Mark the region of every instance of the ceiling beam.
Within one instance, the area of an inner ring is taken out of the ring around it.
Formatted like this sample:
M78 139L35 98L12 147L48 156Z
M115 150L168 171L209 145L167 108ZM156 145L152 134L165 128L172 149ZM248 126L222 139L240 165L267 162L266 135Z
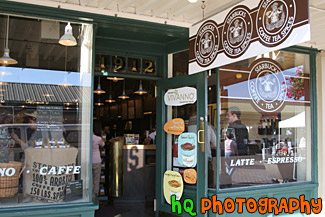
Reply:
M79 0L81 6L87 6L89 2L89 0Z
M120 11L124 11L124 10L129 8L130 6L135 0L124 0L121 4L117 5L120 7L118 7Z
M136 12L139 13L143 12L151 8L161 0L152 0L148 2L147 0L145 4L142 4L142 6L136 8Z
M153 7L152 14L154 16L159 16L163 13L167 12L168 13L171 7L172 8L176 7L176 8L183 6L183 2L181 1L169 0L169 2L167 3L163 1L161 1L162 4L157 5L154 9Z
M98 3L98 8L100 9L104 9L110 4L112 0L99 0Z

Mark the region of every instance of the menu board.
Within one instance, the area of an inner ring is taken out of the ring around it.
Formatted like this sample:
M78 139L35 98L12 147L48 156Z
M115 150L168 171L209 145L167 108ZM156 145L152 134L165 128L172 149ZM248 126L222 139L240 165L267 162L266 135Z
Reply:
M37 131L42 131L40 132L48 131L52 131L50 132L57 131L62 131L63 115L63 108L60 106L38 106L37 109Z

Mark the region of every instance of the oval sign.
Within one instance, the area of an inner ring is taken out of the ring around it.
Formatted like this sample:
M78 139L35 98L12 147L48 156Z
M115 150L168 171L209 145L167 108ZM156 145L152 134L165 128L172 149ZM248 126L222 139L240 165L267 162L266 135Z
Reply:
M195 169L185 169L184 171L183 178L184 176L184 181L189 184L196 184L197 178L197 173Z
M184 132L185 128L185 124L183 119L179 118L174 118L176 119L169 120L166 124L165 122L164 128L165 132L170 134L179 135Z
M163 186L164 196L168 204L171 204L171 196L174 195L176 196L176 200L180 200L181 197L183 193L183 189L184 185L183 184L183 180L181 174L175 171L173 171L167 170L164 174Z
M197 92L196 88L190 87L181 87L183 88L171 89L169 90L165 93L164 98L165 104L169 106L180 106L188 104L192 104L196 102L197 98Z

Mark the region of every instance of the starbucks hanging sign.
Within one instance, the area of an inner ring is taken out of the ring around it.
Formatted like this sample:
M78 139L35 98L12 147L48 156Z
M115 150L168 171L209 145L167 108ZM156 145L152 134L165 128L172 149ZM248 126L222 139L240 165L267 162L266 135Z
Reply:
M242 5L238 5L213 16L208 20L206 20L190 28L190 37L189 42L190 46L189 63L189 74L196 73L205 70L217 67L265 53L304 42L310 40L309 5L308 0L304 1L291 0L262 0L259 2L255 0L245 0Z

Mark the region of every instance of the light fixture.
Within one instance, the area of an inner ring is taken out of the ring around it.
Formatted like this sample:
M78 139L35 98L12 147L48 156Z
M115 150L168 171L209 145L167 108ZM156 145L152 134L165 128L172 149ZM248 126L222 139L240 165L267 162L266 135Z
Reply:
M133 93L140 95L147 94L148 92L144 90L143 91L142 80L140 80L139 89Z
M106 93L106 91L102 90L101 87L100 80L100 76L98 76L98 85L97 90L94 91L94 93L98 94L98 95Z
M104 57L101 57L100 69L102 74L106 73L105 68L105 61Z
M77 42L75 38L72 33L72 27L69 22L65 27L65 31L64 35L60 38L59 43L60 44L66 46L73 46L77 45Z
M188 0L188 2L192 3L196 3L198 1L196 0Z
M7 28L6 41L6 45L4 49L4 53L3 57L0 58L0 62L1 64L6 66L9 65L15 64L19 63L14 59L9 56L10 51L8 47L9 33L9 16L8 14L7 23Z
M241 79L242 78L242 74L241 73L237 73L236 76L237 79Z
M124 100L130 98L130 97L125 94L125 79L123 82L123 90L122 95L121 95L117 97Z
M47 93L42 95L45 97L51 97L55 95L48 93Z
M103 106L105 104L100 101L100 98L99 98L97 103L94 104L97 106Z
M107 77L108 80L113 80L111 81L116 82L124 80L124 78L116 77Z
M105 102L112 103L116 102L117 101L112 98L112 96L111 92L112 94L111 88L111 81L110 83L110 94L108 99L106 100L105 101Z

